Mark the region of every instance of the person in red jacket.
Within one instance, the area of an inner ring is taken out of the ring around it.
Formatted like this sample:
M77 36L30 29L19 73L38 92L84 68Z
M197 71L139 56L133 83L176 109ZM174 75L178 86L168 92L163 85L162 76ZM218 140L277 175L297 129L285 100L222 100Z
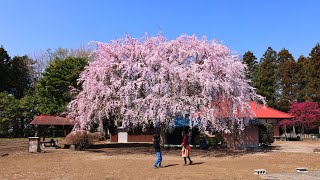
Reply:
M193 164L192 163L192 160L190 158L189 153L191 149L189 145L188 138L188 136L186 132L182 132L184 133L181 135L183 135L182 148L182 156L184 159L184 165L187 165L187 160L186 160L188 157L189 161L189 165Z

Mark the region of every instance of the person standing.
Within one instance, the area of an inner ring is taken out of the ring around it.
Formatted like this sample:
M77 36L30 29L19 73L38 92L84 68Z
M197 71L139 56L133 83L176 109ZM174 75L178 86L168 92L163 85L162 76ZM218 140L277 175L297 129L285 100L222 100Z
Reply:
M160 138L158 134L154 134L153 139L153 145L155 149L156 155L156 160L154 164L154 168L156 168L161 167L162 159L161 149L160 144Z
M184 163L185 167L187 164L187 160L186 160L188 157L189 161L189 165L191 165L193 161L191 159L189 155L191 148L190 148L188 140L189 140L188 137L187 133L186 132L182 132L184 133L181 135L183 135L182 148L182 156L184 159Z

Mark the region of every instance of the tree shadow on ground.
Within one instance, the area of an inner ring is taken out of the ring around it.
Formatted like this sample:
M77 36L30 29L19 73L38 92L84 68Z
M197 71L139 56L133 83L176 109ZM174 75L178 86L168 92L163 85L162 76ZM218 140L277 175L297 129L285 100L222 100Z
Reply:
M152 144L150 143L108 143L104 144L94 144L90 146L89 145L89 149L94 149L111 148L118 148L125 147L123 148L134 147L152 147Z
M88 147L85 151L93 153L102 153L106 155L124 155L133 154L154 155L155 153L154 149L151 143L122 143L116 144L96 144ZM238 157L249 154L262 153L266 153L278 150L280 149L280 146L269 146L256 148L252 148L236 150L217 146L219 147L210 147L208 150L192 149L190 153L192 157ZM181 148L162 148L162 154L164 155L181 156Z
M261 149L264 153L265 152L277 151L281 149L281 146L275 146L271 145L273 146L263 146L263 148Z

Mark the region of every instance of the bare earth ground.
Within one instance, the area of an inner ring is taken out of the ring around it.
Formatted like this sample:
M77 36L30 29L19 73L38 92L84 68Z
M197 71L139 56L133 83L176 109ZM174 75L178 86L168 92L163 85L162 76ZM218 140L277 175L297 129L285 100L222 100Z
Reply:
M152 169L155 157L152 147L114 147L117 145L99 145L85 151L75 151L64 149L45 149L43 153L27 153L27 140L10 140L0 139L0 179L259 179L260 177L253 174L255 169L265 168L269 174L276 173L287 173L292 172L298 167L306 167L310 170L320 170L320 154L312 152L314 148L320 148L320 141L280 142L275 142L272 149L265 151L239 151L235 152L227 151L222 149L205 152L198 150L194 150L190 153L195 165L183 166L183 161L180 155L180 150L163 150L163 162L164 168L156 169Z

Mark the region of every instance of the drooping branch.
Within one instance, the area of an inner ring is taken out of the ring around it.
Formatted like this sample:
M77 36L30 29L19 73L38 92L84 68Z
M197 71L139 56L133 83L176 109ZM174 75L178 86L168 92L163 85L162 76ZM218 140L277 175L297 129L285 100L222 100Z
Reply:
M250 113L249 101L264 99L256 93L245 78L245 67L228 48L214 41L210 42L204 38L200 40L195 36L182 35L174 40L167 40L161 35L153 37L144 37L140 39L134 39L129 36L106 43L97 43L97 49L95 53L95 60L89 64L81 75L79 80L82 84L82 90L69 105L69 117L74 118L81 129L86 128L90 122L98 119L101 124L103 118L113 114L116 122L121 121L123 125L134 125L152 122L157 123L166 123L178 116L188 115L201 111L201 127L205 129L210 125L218 130L227 131L232 128L227 121L221 120L227 118L237 124L240 117L247 117ZM198 121L199 117L191 116L191 121ZM237 128L241 128L240 124Z

